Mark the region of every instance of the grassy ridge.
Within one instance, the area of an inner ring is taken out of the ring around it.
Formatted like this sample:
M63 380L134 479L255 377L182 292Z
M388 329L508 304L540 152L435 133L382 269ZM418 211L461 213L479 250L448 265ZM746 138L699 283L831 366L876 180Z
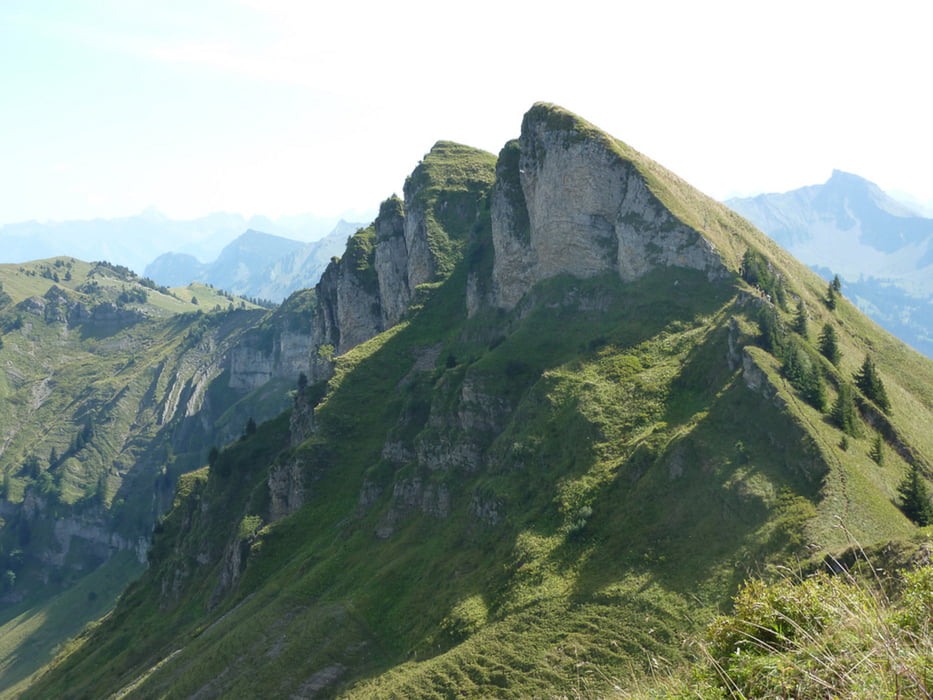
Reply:
M117 611L30 690L26 697L95 697L124 692L139 697L338 695L348 697L526 697L561 694L604 696L632 679L686 663L685 639L701 632L748 577L797 559L820 558L855 538L868 543L907 537L917 532L892 501L908 460L930 461L929 436L914 432L933 418L931 365L881 333L844 302L829 310L823 283L752 230L655 165L615 144L621 155L634 159L660 200L712 238L737 276L713 283L694 271L657 270L630 284L611 276L586 280L558 277L539 284L511 313L485 308L467 320L464 307L469 274L488 272L490 232L483 213L485 182L468 186L472 204L456 215L463 227L439 225L451 246L433 248L442 273L399 325L340 356L329 384L307 388L317 430L302 444L290 446L286 415L266 424L183 481L176 504L155 536L150 570L125 596ZM858 417L859 433L846 436L828 413L812 407L782 373L791 347L800 347L817 367L830 406L869 350L874 352L893 404L890 416ZM796 333L793 305L770 300L737 273L748 248L754 248L786 299L803 303L811 331ZM271 523L269 483L297 469L305 490L305 506ZM827 322L837 330L843 357L837 365L820 356L814 330ZM536 106L578 138L608 138L561 111ZM884 418L887 457L881 465L867 457L877 422ZM445 190L432 194L430 155L410 188L447 202ZM369 257L370 233L359 239L361 259ZM456 150L442 143L437 157Z
M145 676L135 688L139 697L183 697L208 687L227 693L292 692L329 668L335 684L358 679L346 692L361 697L423 696L462 690L476 696L523 697L557 687L603 690L648 663L677 664L682 636L699 629L744 577L768 558L801 547L804 528L820 503L820 476L791 466L820 460L789 436L802 431L797 418L747 388L726 361L729 319L745 315L728 285L712 296L695 293L706 282L680 274L679 293L672 296L662 274L627 287L609 280L555 280L539 289L533 308L518 311L522 324L500 318L501 340L474 340L491 319L455 322L444 307L460 296L464 279L455 274L412 319L342 357L329 394L317 413L324 432L297 450L309 464L325 464L307 508L249 537L250 562L234 595L210 613L210 584L187 586L158 624L146 623L144 637L119 626L122 646L163 651L122 655L107 663L109 678L87 687L93 694ZM400 415L416 421L418 402L429 401L428 416L455 409L467 378L473 387L500 388L515 404L505 427L485 448L488 464L479 474L423 471L415 465L387 465L380 454L386 434L443 437L445 429L426 420L419 432L398 424ZM194 542L209 542L216 554L247 515L261 515L265 475L247 444L223 454L231 462L206 478L196 500L227 515ZM415 509L404 514L387 541L373 536L393 513L392 486L416 478L449 490L450 514L441 519ZM138 614L163 596L193 541L156 539L158 569L127 598ZM400 392L420 347L442 344L438 366ZM95 644L94 653L62 662L80 679L85 663L99 668L108 651ZM494 525L476 519L475 499L494 504L500 518ZM365 483L383 495L361 511L360 487ZM185 524L191 507L182 499L172 517ZM371 392L396 397L387 403L366 404ZM272 426L260 429L261 444L276 443ZM605 297L605 311L580 312ZM157 668L145 665L177 651L170 661ZM666 304L664 315L636 312ZM320 635L339 620L340 635ZM297 659L287 649L318 650Z

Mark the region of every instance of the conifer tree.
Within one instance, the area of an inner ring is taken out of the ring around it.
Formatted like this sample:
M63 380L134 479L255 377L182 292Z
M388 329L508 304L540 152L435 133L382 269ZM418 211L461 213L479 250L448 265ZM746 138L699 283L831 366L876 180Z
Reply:
M867 355L860 369L854 376L856 386L883 411L887 413L890 409L890 405L884 385L870 356L871 355Z
M761 346L773 355L779 357L783 355L784 333L780 320L776 311L771 307L765 307L761 312L759 316L759 325L761 332Z
M853 391L850 385L842 382L839 386L839 392L830 413L833 423L841 430L845 433L854 437L858 436L858 416L853 395Z
M824 355L833 365L838 365L841 358L841 354L838 345L837 337L833 327L830 323L825 323L818 340L820 353Z
M822 378L819 369L799 346L795 344L786 352L782 370L783 375L793 387L799 391L806 402L821 412L825 410L825 395Z
M784 362L782 366L782 373L792 386L799 388L805 374L804 361L800 349L794 345L784 356Z
M806 307L802 297L798 304L797 313L793 325L793 330L804 338L808 338L807 315Z
M822 376L818 367L811 363L808 369L805 370L800 389L805 400L812 406L821 412L825 410L826 403L826 399Z
M918 525L923 526L933 523L933 507L931 503L927 485L920 472L919 468L915 464L910 467L907 475L899 485L897 490L901 498L900 507L904 514Z
M826 305L830 310L834 310L836 307L836 291L832 283L830 283L827 290L827 295L825 301Z

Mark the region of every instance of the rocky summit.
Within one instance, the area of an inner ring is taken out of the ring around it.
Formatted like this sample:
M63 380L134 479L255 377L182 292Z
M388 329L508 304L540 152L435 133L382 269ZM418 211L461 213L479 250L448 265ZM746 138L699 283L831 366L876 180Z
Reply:
M246 432L201 469L179 476L172 508L155 526L145 573L125 591L112 614L74 641L23 697L348 697L594 697L663 694L655 682L713 657L726 672L742 660L721 621L706 657L698 640L747 579L791 564L801 573L852 560L852 546L903 564L923 562L924 549L914 495L933 473L933 364L877 327L834 289L743 219L646 157L559 106L538 103L524 116L520 135L495 155L454 143L439 141L406 180L403 196L386 199L372 225L358 231L320 279L309 321L305 373L290 410ZM696 695L721 698L738 683L712 671L697 675Z

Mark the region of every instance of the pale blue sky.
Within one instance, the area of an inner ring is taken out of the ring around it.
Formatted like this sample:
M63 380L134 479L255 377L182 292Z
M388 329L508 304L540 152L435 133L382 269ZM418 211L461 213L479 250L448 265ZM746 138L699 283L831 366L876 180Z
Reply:
M478 0L469 3L409 2L299 2L288 0L0 0L0 224L32 219L53 220L130 215L152 206L177 219L219 211L271 215L311 212L325 216L370 209L393 192L436 140L448 138L495 152L519 130L522 115L537 99L560 103L667 166L713 197L737 192L778 191L825 181L836 167L927 200L933 199L933 139L929 138L930 109L928 21L922 2L694 2L574 2L557 4Z

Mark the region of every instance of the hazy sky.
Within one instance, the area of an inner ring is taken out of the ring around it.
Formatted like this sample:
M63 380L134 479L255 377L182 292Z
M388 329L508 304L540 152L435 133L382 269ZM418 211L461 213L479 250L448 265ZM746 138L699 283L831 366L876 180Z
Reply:
M923 200L933 199L929 16L926 3L893 1L671 2L657 0L543 3L475 0L468 3L257 0L0 0L0 222L123 216L153 206L175 219L222 211L275 216L305 212L327 215L370 209L401 187L405 177L437 139L450 139L496 152L519 132L522 114L536 101L555 101L657 160L712 196L790 189L827 180L833 167L857 173L888 189L904 190Z

